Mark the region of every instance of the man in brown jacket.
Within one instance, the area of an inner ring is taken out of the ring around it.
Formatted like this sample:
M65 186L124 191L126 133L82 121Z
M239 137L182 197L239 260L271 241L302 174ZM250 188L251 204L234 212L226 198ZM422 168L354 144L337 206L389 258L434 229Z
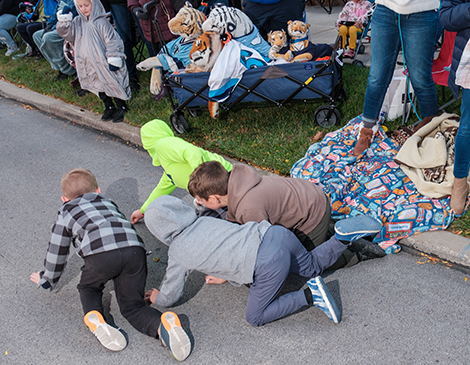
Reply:
M199 204L211 209L227 207L227 220L241 224L251 221L260 222L264 219L274 225L280 225L292 231L309 252L330 238L335 232L330 228L331 210L329 199L317 185L302 179L285 178L278 176L259 176L248 166L239 164L235 165L230 173L226 171L221 164L211 160L198 166L191 175L188 187L190 193ZM383 250L374 243L364 240L360 240L345 251L330 268L334 269L347 266L351 266L362 260L384 256Z

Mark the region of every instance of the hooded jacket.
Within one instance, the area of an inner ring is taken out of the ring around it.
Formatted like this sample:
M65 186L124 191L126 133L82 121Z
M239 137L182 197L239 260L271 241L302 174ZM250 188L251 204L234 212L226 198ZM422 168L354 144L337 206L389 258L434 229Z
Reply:
M124 46L122 40L108 20L103 6L99 0L91 0L92 4L92 9L89 19L80 11L75 0L75 7L79 15L70 22L58 21L56 26L57 32L60 36L74 45L75 57L75 63L81 87L98 95L100 92L104 92L107 96L127 100L131 97L128 74L124 60L125 60ZM116 71L110 71L108 61L110 57L122 59L122 66Z
M201 163L209 161L217 161L221 163L228 172L232 169L232 164L219 155L205 150L183 140L182 138L176 137L170 128L165 122L155 119L145 124L141 129L141 136L143 147L147 150L151 157L154 166L162 166L164 173L158 184L141 208L142 213L144 213L148 205L159 196L171 194L177 187L187 190L189 179L191 174Z
M301 232L308 235L319 223L326 211L327 198L320 187L306 180L273 176L258 176L250 167L243 165L235 165L230 174L228 185L228 209L226 219L241 224L251 221L260 222L264 219L274 225L281 225L297 234Z
M449 31L457 32L452 56L451 69L449 73L448 84L454 95L457 96L461 88L455 84L456 73L464 50L467 43L470 38L470 0L443 0L440 12L440 20L443 27Z
M236 286L252 283L254 270L258 249L266 232L271 225L266 221L259 223L251 222L244 225L239 225L220 219L206 216L198 218L193 208L183 201L175 197L169 196L162 196L151 203L146 210L145 221L147 228L162 242L169 247L168 254L168 263L165 276L155 303L159 307L166 307L170 306L179 300L183 293L185 279L191 270L195 270L227 280Z

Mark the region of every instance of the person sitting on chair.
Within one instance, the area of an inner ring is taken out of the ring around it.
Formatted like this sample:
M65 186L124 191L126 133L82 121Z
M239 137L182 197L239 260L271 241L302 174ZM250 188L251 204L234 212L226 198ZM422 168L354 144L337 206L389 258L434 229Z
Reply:
M372 4L367 0L351 0L346 3L339 15L336 25L339 32L340 40L340 48L345 49L347 36L349 35L349 49L345 51L344 56L347 57L354 58L358 33L362 32L367 21L368 13L372 6Z

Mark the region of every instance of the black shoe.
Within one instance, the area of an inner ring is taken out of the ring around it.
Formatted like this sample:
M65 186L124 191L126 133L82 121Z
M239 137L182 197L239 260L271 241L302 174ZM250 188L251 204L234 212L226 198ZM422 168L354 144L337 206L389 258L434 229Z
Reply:
M131 88L131 93L133 94L137 93L140 89L140 86L137 79L131 78L129 82L130 90Z
M101 119L101 120L106 121L108 121L114 118L114 116L116 113L116 108L114 107L107 107L105 111Z
M115 123L122 122L124 119L124 114L129 110L125 107L124 107L120 109L116 109L116 112L114 116L112 121Z
M63 80L67 79L69 76L65 74L60 71L58 71L58 73L56 77L56 79L60 81Z
M89 93L89 91L81 88L79 89L76 91L75 90L75 94L79 96L80 97L82 97Z
M361 238L351 243L349 250L357 254L359 261L363 261L371 259L383 257L386 255L384 250L377 245L377 244Z

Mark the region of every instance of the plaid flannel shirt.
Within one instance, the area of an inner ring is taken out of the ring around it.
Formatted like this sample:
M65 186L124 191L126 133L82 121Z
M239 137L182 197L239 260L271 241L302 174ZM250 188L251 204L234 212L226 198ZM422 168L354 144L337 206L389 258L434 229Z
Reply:
M54 288L61 276L67 261L71 242L77 249L77 254L83 258L87 256L130 246L143 246L143 242L132 225L119 210L116 204L110 200L96 193L88 193L66 203L59 209L56 221L52 228L52 232L45 260L45 269L38 284L46 288Z

